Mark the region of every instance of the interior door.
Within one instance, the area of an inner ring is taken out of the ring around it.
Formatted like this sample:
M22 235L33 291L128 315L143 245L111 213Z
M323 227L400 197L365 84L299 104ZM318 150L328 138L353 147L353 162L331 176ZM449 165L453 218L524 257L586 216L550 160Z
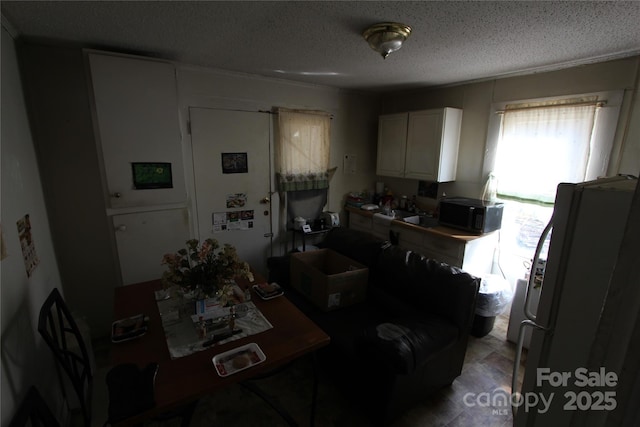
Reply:
M266 276L266 258L271 255L272 233L271 219L272 213L270 176L271 150L270 114L266 113L199 108L190 108L191 137L194 174L197 224L199 239L214 238L221 244L228 243L235 246L241 259L248 262L258 272Z

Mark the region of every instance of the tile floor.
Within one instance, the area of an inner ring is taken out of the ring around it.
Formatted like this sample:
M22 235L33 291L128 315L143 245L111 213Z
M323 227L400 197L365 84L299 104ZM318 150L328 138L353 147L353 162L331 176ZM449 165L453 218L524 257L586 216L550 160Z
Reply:
M465 363L461 376L456 379L452 385L427 398L394 422L390 427L463 426L504 427L513 425L510 407L497 405L491 406L482 399L502 394L508 397L511 389L512 366L515 355L515 345L506 340L509 309L504 314L497 317L493 330L487 336L480 338L470 337ZM287 426L284 420L257 396L239 386L233 386L217 394L201 399L191 424L193 427L216 426ZM259 381L259 386L268 394L277 398L301 427L308 425L311 394L311 358L302 358L278 375ZM347 396L321 373L315 425L319 427L348 427L369 426L370 422L358 407L352 406ZM94 402L95 425L102 425L106 417L106 392L101 388L108 361L108 346L95 343L94 348L98 369ZM167 422L165 426L177 426L178 422ZM527 354L522 355L523 362Z

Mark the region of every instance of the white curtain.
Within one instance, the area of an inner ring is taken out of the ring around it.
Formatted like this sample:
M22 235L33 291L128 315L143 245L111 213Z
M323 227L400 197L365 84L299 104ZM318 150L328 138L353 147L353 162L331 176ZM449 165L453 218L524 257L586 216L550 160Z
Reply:
M548 203L554 203L557 184L561 182L580 182L597 177L586 176L587 167L592 149L592 137L597 107L595 103L585 105L566 105L525 108L515 108L509 111L509 106L504 110L494 174L497 178L497 193L502 196Z
M278 113L279 122L278 131L278 142L276 146L276 167L279 191L293 191L328 188L329 184L330 126L331 118L328 113L313 111L296 111L280 109Z

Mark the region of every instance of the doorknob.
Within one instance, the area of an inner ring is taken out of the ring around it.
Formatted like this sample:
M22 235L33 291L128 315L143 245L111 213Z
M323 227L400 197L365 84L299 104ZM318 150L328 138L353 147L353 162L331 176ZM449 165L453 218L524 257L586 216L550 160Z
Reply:
M268 204L270 203L270 199L269 197L265 197L260 200L261 205L262 204Z
M122 225L124 224L120 225L116 227L116 231L123 232L127 230L127 229L126 225Z
M120 192L116 192L112 194L112 197L119 198L123 197L122 196L122 194Z

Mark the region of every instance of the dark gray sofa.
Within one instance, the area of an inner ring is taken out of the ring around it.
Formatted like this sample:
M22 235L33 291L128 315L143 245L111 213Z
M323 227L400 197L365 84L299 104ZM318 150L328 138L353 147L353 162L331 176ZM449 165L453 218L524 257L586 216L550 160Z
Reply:
M474 311L480 280L456 268L402 249L363 232L342 228L333 228L318 246L334 250L369 267L369 278L366 302L329 312L322 312L289 285L289 266L288 257L269 258L270 281L275 281L285 287L287 296L331 337L331 345L321 356L321 361L348 389L349 394L366 408L375 424L386 425L416 403L425 400L430 394L451 383L461 372L467 346L468 335L474 318Z

